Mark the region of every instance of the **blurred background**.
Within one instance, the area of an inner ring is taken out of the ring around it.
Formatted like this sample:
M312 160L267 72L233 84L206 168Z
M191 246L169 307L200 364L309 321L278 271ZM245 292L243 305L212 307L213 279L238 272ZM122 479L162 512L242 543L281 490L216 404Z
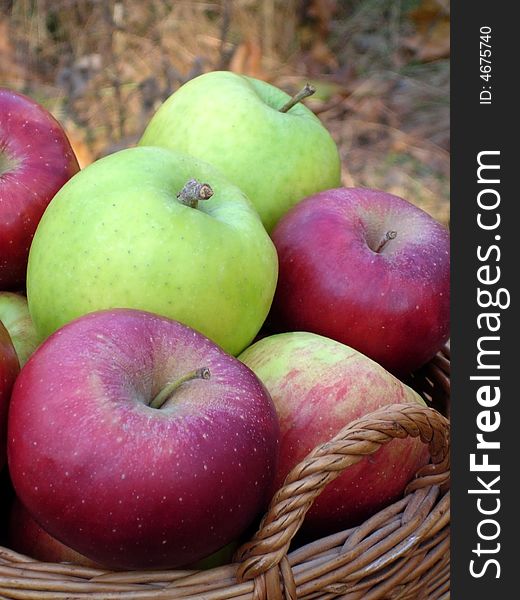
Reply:
M22 91L47 107L64 125L82 167L100 157L136 143L148 121L161 102L186 81L208 70L225 69L267 80L292 94L310 80L317 88L316 94L304 102L317 114L336 140L342 157L344 185L380 188L406 198L448 225L449 219L449 54L449 0L124 0L0 0L0 85Z

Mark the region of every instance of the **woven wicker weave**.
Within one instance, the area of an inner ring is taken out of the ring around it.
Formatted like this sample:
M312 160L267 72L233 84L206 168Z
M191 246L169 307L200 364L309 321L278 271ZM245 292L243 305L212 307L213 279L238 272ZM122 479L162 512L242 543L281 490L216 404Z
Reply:
M449 420L440 413L449 414L449 350L447 349L413 377L412 383L435 408L424 408L402 404L386 407L347 426L328 442L317 447L289 474L283 487L277 492L254 538L240 548L233 564L204 571L151 571L113 572L64 564L41 563L0 546L0 598L31 600L85 599L100 600L228 600L340 600L393 600L448 599L449 595L450 506L449 501ZM432 462L420 470L409 485L403 498L379 512L358 526L318 540L288 553L290 543L303 521L305 514L321 490L341 472L392 439L408 436L418 437L429 445Z

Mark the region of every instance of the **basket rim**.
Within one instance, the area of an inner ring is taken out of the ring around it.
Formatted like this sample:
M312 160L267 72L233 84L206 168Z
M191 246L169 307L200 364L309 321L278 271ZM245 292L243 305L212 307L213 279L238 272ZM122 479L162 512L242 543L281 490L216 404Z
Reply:
M346 426L332 439L317 447L295 467L273 499L255 536L240 548L231 564L203 571L182 569L163 570L114 571L63 563L45 563L0 545L0 597L43 600L47 598L140 600L170 598L200 599L202 591L206 600L255 599L315 598L316 588L329 594L361 593L351 598L378 598L390 581L411 590L421 585L433 586L430 598L441 597L449 583L449 451L450 431L449 420L435 408L405 404L390 406L365 416ZM371 452L390 439L414 435L430 445L433 461L419 471L406 490L404 497L381 510L358 526L316 540L289 552L290 542L301 523L322 481L312 483L309 490L301 483L300 476L320 479L318 470L312 468L312 461L323 461L324 456L329 458L328 466L338 468L338 460L344 462L344 469L362 458L349 463L348 450L359 451L359 444ZM450 383L450 358L448 346L420 371L412 384L432 404L430 394L432 389L449 401ZM416 559L419 555L434 566L428 570L422 569ZM290 495L296 491L300 494L298 502ZM266 540L272 539L273 531L276 543L270 545ZM298 516L292 521L286 519L290 514ZM354 435L354 442L344 436ZM293 524L287 533L288 522Z

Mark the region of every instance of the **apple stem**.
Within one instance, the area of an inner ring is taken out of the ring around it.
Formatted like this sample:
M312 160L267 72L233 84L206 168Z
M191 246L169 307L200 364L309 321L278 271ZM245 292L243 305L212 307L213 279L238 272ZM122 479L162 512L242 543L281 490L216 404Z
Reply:
M160 409L164 404L180 386L186 382L197 379L209 380L211 376L209 368L203 367L192 371L176 380L169 383L155 396L149 405L152 408Z
M311 96L316 92L316 88L307 82L304 87L296 94L285 103L279 110L279 112L285 113L289 111L292 107L301 101L305 98Z
M395 239L397 235L397 232L393 230L389 230L391 231L387 231L385 235L379 244L375 251L377 253L381 252L381 251L386 245L389 241Z
M177 197L182 204L192 208L197 208L199 200L206 200L212 197L214 192L209 184L199 182L195 179L190 179L184 186L181 191L177 195Z

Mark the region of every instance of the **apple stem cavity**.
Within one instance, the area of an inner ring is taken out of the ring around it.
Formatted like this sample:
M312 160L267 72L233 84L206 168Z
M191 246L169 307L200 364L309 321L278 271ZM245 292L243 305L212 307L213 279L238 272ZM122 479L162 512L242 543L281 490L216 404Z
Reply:
M184 186L180 192L177 195L178 200L183 204L189 207L197 209L199 200L207 200L213 196L213 190L209 184L199 182L195 179L190 179Z
M397 232L393 230L389 230L391 231L387 231L385 235L379 244L375 251L376 253L380 253L390 240L392 240L396 238L397 234Z
M190 372L176 380L169 383L155 396L149 405L152 408L160 409L180 386L189 381L198 379L209 380L211 376L209 368L203 367Z
M5 147L0 146L0 177L16 169L21 161L9 155Z
M279 112L285 113L289 111L293 106L300 102L307 97L311 96L316 92L316 88L307 82L304 87L284 104L279 110Z

